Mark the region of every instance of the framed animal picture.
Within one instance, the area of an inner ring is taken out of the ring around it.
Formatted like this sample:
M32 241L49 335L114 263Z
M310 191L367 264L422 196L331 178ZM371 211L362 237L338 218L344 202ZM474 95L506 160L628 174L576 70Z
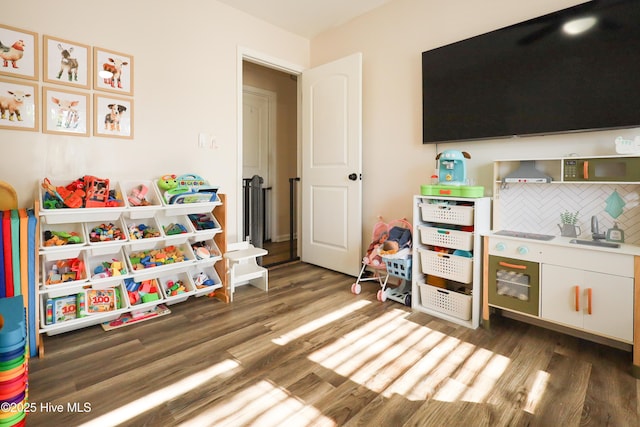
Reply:
M130 55L100 48L94 46L94 65L93 69L94 89L116 93L123 95L133 96L133 57Z
M0 74L8 76L17 77L33 80L39 80L38 59L38 37L37 33L12 27L4 24L0 24Z
M49 87L43 87L43 132L53 134L61 134L77 136L89 136L89 114L90 110L89 99L89 94Z
M32 83L0 79L0 128L5 129L35 131L39 131L39 117L38 88L36 84Z
M94 116L93 135L96 136L133 139L133 100L110 96L104 96L94 93Z
M91 74L91 54L90 47L86 45L46 35L43 38L43 80L46 82L77 87L85 89L89 89L91 84L90 78Z

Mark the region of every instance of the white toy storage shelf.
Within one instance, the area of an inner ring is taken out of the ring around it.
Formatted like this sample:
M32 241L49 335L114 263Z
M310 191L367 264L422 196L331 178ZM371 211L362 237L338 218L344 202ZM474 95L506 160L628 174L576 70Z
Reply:
M55 209L42 209L43 191L39 185L36 213L39 217L40 263L39 309L40 325L39 331L48 335L54 335L114 320L124 313L140 313L161 304L170 305L185 301L190 297L208 295L215 291L215 296L228 303L230 299L223 256L226 249L226 235L224 229L226 222L225 195L218 193L216 201L184 204L178 206L166 205L157 193L152 181L121 182L116 186L123 200L122 206L101 208ZM60 297L92 295L91 290L105 290L116 289L120 299L112 310L89 312L87 308L90 301L83 301L87 315L57 322L47 303ZM132 280L138 282L150 281L156 285L157 295L133 305L128 296L125 283ZM82 260L72 280L50 283L49 275L55 264L72 259ZM175 250L175 262L142 269L136 261L154 251L169 252ZM103 224L116 226L124 233L120 240L92 242L90 238L91 231ZM47 231L72 233L80 237L80 243L58 246L45 246L44 236ZM143 183L149 190L145 198L150 204L146 206L133 206L125 200L133 187ZM148 238L131 238L128 226L144 224L157 230L157 236ZM120 274L95 274L100 265L115 265ZM178 281L184 286L183 292L173 293L168 289ZM194 278L202 277L203 272L209 280L206 285L194 282ZM179 223L185 229L175 234L167 234L164 230L175 229ZM200 220L208 227L197 229L191 224ZM209 248L209 256L204 256L200 246Z
M490 230L490 197L466 198L415 195L413 199L413 225L414 231L412 285L412 309L419 311L474 329L479 326L482 288L481 262L482 258L480 233Z

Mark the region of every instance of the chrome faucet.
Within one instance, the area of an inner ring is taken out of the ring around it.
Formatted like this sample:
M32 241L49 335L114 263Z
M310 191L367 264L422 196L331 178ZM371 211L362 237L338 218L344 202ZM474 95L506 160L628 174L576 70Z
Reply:
M597 216L595 216L595 215L591 217L591 225L592 239L595 240L600 240L605 238L606 237L604 233L599 233L599 228Z

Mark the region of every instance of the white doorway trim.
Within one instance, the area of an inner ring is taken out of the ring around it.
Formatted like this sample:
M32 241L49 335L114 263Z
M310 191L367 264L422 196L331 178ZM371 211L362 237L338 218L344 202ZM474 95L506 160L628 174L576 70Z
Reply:
M243 163L242 159L243 139L243 65L243 61L248 61L273 69L299 76L305 67L238 45L237 54L237 163L237 192L236 209L238 220L243 212L243 200L242 175ZM298 112L297 123L298 134L297 141L298 153L300 153L301 137L301 128L300 130L301 117L300 108L297 108ZM244 221L237 221L237 230L236 234L238 241L244 240L243 231L243 225ZM300 84L298 81L298 106L300 106ZM298 163L297 170L300 171L301 163L300 156L298 156ZM298 225L297 229L299 229L299 218Z
M277 187L274 183L276 179L278 154L276 145L277 101L277 95L275 92L247 85L243 85L243 93L255 99L259 99L260 106L266 106L267 119L265 125L267 126L266 133L259 129L261 136L258 140L267 142L262 144L261 151L267 155L267 170L262 174L265 179L264 187L271 187L269 199L269 204L265 199L265 209L268 209L269 214L267 218L268 224L267 226L272 240L274 236L280 231L277 228L278 194ZM246 176L243 172L243 178L251 178L251 176ZM242 144L245 145L245 139L243 134ZM243 97L243 105L247 102ZM267 229L265 229L265 237L267 234Z

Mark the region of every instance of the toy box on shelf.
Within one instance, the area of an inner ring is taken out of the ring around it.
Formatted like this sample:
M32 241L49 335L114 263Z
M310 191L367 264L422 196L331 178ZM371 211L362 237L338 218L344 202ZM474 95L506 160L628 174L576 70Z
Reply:
M129 209L127 209L129 218L134 219L153 217L157 213L161 211L163 206L160 196L157 191L157 187L152 180L139 180L137 181L128 181L120 182L120 188Z
M156 186L166 213L169 215L175 215L193 213L209 213L219 201L217 194L219 187L209 185L209 183L200 176L192 174L187 174L178 176L174 174L168 174L153 182Z
M54 335L85 327L94 325L117 318L121 314L129 310L129 306L123 297L125 291L121 282L114 286L102 287L96 285L81 289L75 293L61 296L54 296L47 293L42 294L40 300L41 305L40 309L41 321L40 332L50 335Z
M53 224L102 220L103 221L112 221L118 219L121 213L125 211L126 205L120 192L109 179L101 179L88 175L69 182L51 181L46 177L39 187L39 199L43 205L40 214L43 221L49 224Z

